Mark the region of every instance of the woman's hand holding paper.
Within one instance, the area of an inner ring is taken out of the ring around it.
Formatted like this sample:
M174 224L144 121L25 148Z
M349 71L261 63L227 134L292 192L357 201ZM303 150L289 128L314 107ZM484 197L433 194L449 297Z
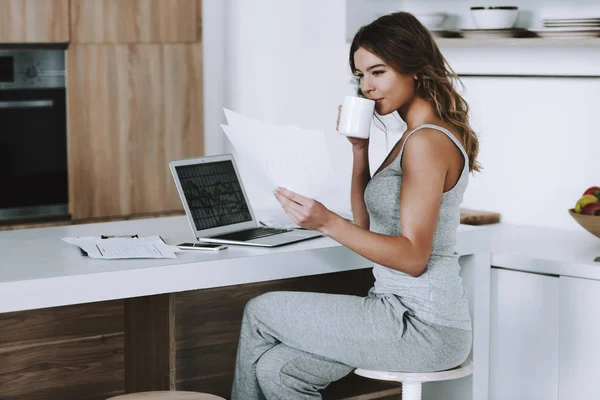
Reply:
M284 210L291 220L302 228L316 230L323 232L325 227L336 215L322 204L318 201L301 195L284 188L278 187L274 192L275 197L279 202Z

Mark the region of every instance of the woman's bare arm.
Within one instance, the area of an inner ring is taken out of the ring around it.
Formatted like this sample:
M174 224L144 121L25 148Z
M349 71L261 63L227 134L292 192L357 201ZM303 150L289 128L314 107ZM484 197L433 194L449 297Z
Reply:
M392 236L374 233L344 220L333 213L321 229L325 234L371 261L414 276L420 275L424 270L431 254L446 174L448 170L448 160L446 156L448 147L445 136L428 134L428 130L424 129L411 135L405 146L402 161L403 175L401 189L400 216L402 223L401 236Z
M329 210L322 203L280 187L275 191L275 195L290 218L302 227L319 230L343 245L375 263L403 272L416 277L423 273L430 258L446 176L452 164L452 151L459 151L448 137L432 129L421 129L406 140L402 162L403 175L401 187L400 214L402 229L400 237L375 233L348 221Z
M365 189L368 183L371 178L368 155L368 146L353 146L353 165L351 185L351 204L354 224L364 229L368 230L370 226L370 222L368 213L364 198Z

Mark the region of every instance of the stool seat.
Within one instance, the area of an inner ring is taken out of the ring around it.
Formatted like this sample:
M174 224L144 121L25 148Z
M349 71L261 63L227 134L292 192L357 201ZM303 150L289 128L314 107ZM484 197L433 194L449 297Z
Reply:
M225 398L210 394L193 392L183 391L153 391L147 392L132 393L109 398L108 400L227 400Z
M472 361L468 360L459 366L448 370L432 372L415 372L417 373L405 372L373 371L357 368L354 372L355 374L372 379L401 382L402 384L402 400L422 400L422 384L426 382L450 380L465 377L472 374Z
M373 379L391 381L404 382L402 381L419 382L425 382L451 380L461 378L472 374L472 362L468 360L461 365L449 370L424 373L425 372L418 372L414 373L408 372L398 372L376 371L360 369L357 368L354 372L358 375Z

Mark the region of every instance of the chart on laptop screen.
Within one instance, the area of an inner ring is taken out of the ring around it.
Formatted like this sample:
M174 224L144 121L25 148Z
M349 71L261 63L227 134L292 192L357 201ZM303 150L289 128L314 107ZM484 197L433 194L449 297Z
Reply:
M201 230L224 226L251 221L252 219L233 165L231 161L214 162L180 166L175 167L189 208L197 230Z

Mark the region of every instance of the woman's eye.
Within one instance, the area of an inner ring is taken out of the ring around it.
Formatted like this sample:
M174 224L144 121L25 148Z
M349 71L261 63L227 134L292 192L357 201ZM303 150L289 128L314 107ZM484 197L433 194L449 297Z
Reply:
M386 71L375 71L374 70L373 75L380 75L384 73Z

